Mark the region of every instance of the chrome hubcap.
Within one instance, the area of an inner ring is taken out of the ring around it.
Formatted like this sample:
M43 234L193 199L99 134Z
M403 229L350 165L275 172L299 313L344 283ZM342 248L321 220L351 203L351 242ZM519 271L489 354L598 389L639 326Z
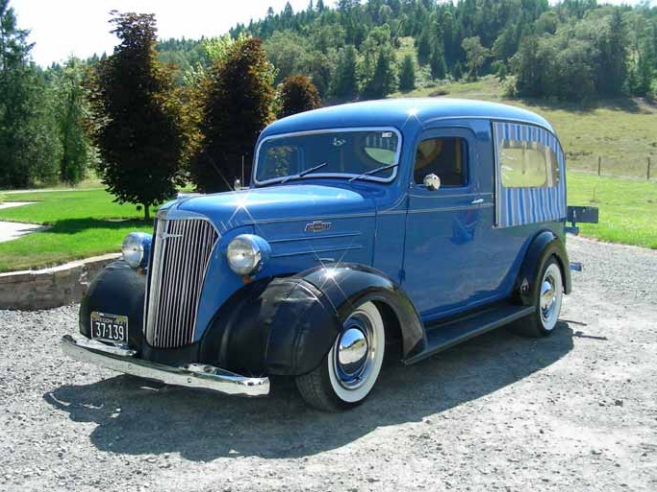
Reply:
M348 375L352 375L362 368L365 362L368 351L368 344L364 333L358 328L349 328L340 338L338 349L338 363L342 371Z
M543 283L541 287L541 309L545 311L550 309L554 304L556 300L555 289L553 284L554 280L549 276Z
M344 331L340 336L335 347L333 365L339 383L342 387L352 390L359 388L367 379L372 371L375 350L377 343L373 333L373 327L372 322L364 311L356 311L343 325Z
M558 266L552 264L545 273L541 286L539 302L540 314L543 327L550 331L556 324L561 306L561 299L563 292L561 274Z

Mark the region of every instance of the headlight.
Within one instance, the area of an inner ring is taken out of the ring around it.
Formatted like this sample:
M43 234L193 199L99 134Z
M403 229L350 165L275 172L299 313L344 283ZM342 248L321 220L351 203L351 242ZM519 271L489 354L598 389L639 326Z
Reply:
M124 261L132 268L144 267L147 265L152 237L150 234L135 232L127 235L122 244L122 252Z
M258 271L269 257L270 248L268 243L262 238L258 236L247 234L235 237L229 244L227 250L227 258L229 266L236 274L243 275L249 275Z

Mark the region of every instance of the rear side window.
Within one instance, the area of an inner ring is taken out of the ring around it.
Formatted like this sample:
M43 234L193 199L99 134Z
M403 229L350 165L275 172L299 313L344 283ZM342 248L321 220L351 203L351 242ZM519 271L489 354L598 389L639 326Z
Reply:
M457 137L443 137L424 140L417 147L414 171L414 180L416 184L422 184L426 175L435 174L441 179L441 186L455 187L464 186L466 181L467 144L464 138Z
M553 149L539 142L523 140L510 140L502 139L499 146L501 181L504 188L534 188L553 187L557 186L559 181L557 157Z

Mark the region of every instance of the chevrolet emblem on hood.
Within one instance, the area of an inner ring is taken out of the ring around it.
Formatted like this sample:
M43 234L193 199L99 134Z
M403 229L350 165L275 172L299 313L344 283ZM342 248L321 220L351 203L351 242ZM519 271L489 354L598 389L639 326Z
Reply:
M305 232L317 233L329 230L331 227L331 222L314 221L306 224L305 227Z

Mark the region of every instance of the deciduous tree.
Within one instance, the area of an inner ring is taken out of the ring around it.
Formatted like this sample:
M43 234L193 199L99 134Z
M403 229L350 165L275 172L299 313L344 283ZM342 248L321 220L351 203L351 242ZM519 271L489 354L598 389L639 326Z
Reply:
M478 71L490 55L490 51L481 45L479 36L472 36L474 37L465 38L462 43L462 47L466 55L467 64L469 75L472 80L477 80L478 76Z
M93 118L93 136L101 157L98 169L104 183L119 203L128 202L143 205L145 219L149 219L150 207L171 197L182 182L179 171L185 144L185 135L181 121L181 108L174 91L173 75L157 60L154 48L157 39L154 15L114 12L110 22L115 26L113 31L120 41L113 54L104 61L99 62L90 80L90 99Z
M309 77L299 74L295 74L287 77L284 81L281 88L281 109L279 113L280 118L307 111L319 108L321 105L321 101L317 89Z
M190 162L190 176L199 191L206 192L228 191L236 179L241 179L243 162L245 179L249 179L254 146L260 132L272 119L273 88L274 72L272 65L268 62L261 41L256 38L239 40L229 48L225 59L217 61L209 71L200 89L201 105L201 121L199 126L202 140L197 152Z

